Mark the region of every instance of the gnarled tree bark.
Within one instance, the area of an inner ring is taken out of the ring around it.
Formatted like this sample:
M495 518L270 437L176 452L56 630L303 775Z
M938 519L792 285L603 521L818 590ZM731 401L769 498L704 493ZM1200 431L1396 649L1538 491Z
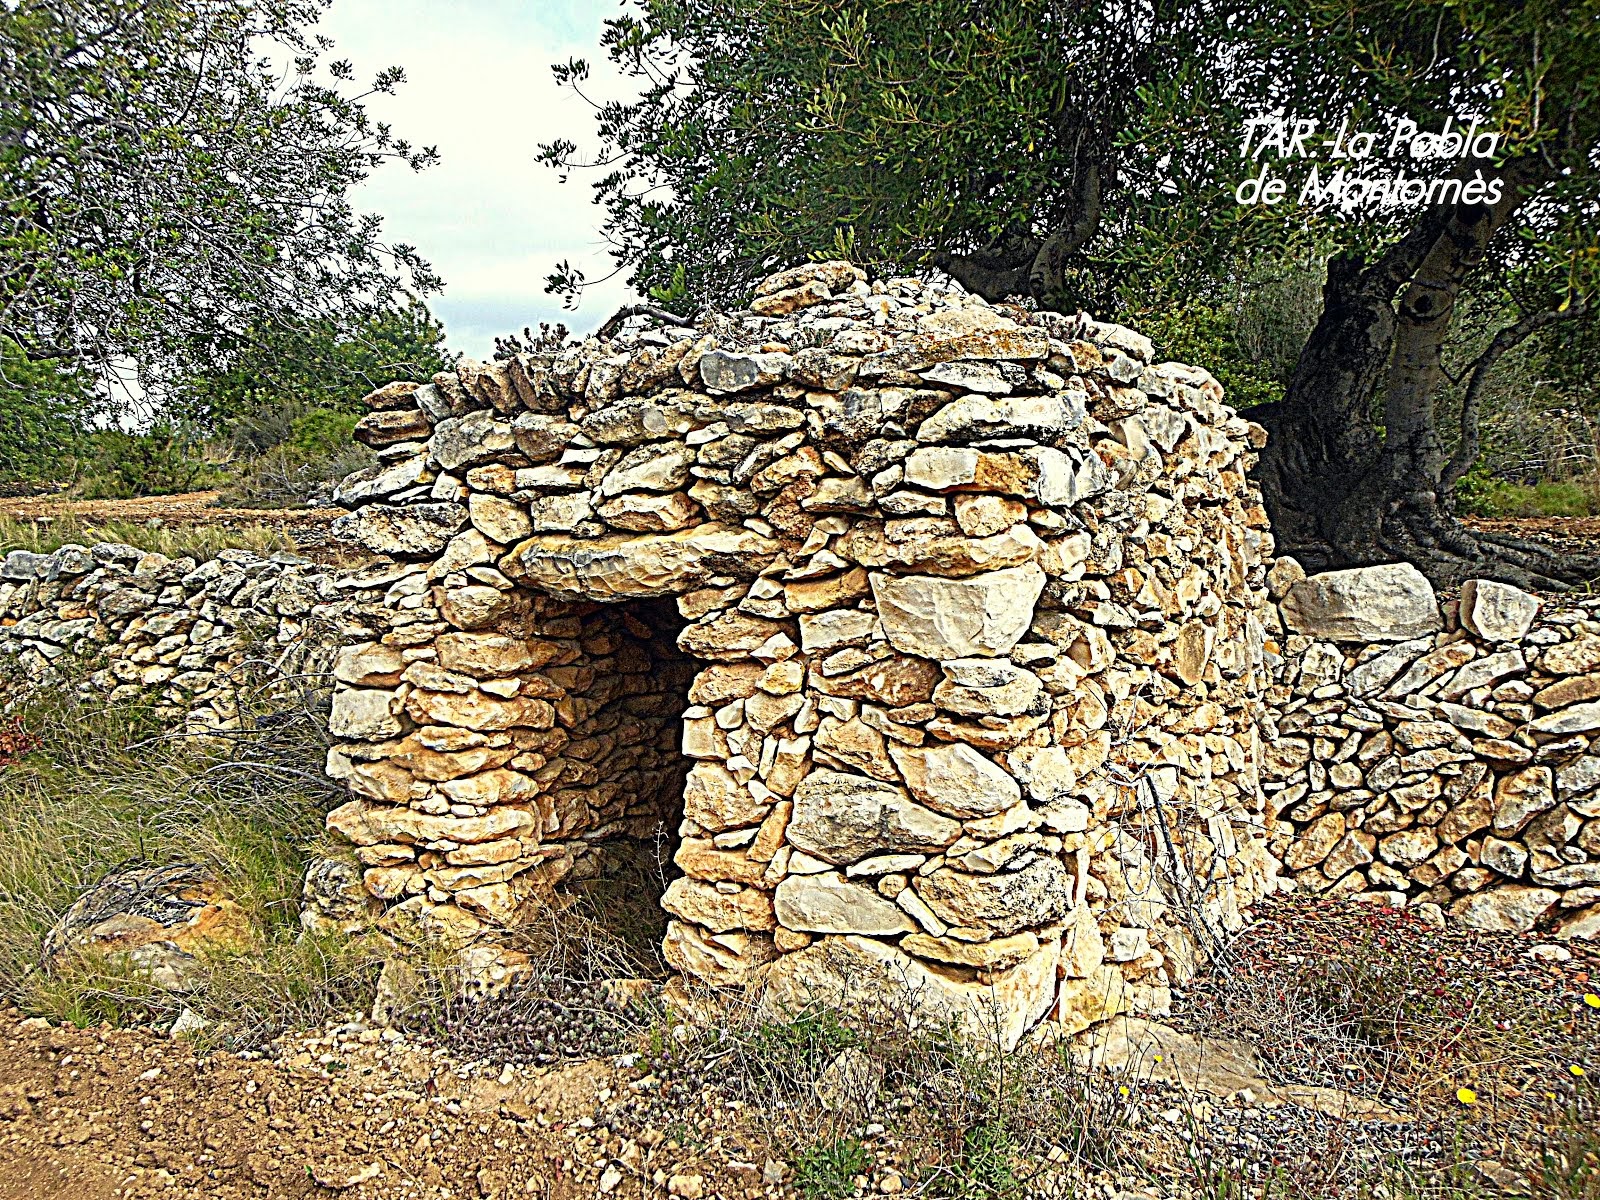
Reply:
M1073 175L1066 218L1041 238L1020 233L1007 234L977 250L965 253L935 251L929 261L971 291L994 302L1012 296L1030 296L1046 302L1064 291L1069 261L1100 230L1103 186L1100 164L1089 158Z
M1255 471L1281 548L1312 571L1408 560L1443 587L1477 576L1553 590L1600 575L1600 561L1557 556L1524 540L1470 531L1455 518L1448 500L1454 485L1477 455L1475 408L1485 377L1506 350L1555 318L1537 314L1504 331L1478 361L1468 390L1461 445L1448 462L1433 410L1446 373L1442 361L1461 291L1497 236L1553 174L1549 161L1529 155L1502 168L1503 189L1495 203L1450 203L1422 212L1409 231L1373 261L1346 254L1330 259L1320 318L1303 348L1283 402L1248 410L1272 435ZM931 261L966 287L993 301L1020 294L1051 303L1065 287L1067 260L1094 236L1101 222L1101 168L1091 161L1073 175L1066 218L1044 237L1012 232L973 252L935 252Z
M1271 435L1256 472L1282 552L1294 555L1310 571L1404 560L1413 562L1439 586L1451 586L1471 577L1490 577L1526 586L1559 589L1600 573L1600 560L1561 559L1526 541L1470 531L1450 513L1448 467L1433 410L1445 373L1441 359L1462 287L1496 236L1549 176L1546 162L1531 157L1506 164L1502 194L1496 204L1451 204L1428 211L1374 263L1347 256L1330 261L1322 314L1303 350L1283 402L1248 411ZM1382 412L1381 433L1373 414Z
M1588 305L1581 299L1561 307L1530 314L1497 332L1486 349L1456 377L1457 383L1462 376L1468 379L1461 409L1457 447L1441 475L1441 488L1448 492L1466 475L1476 461L1481 450L1479 407L1482 392L1494 367L1504 355L1534 333L1560 321L1584 316Z

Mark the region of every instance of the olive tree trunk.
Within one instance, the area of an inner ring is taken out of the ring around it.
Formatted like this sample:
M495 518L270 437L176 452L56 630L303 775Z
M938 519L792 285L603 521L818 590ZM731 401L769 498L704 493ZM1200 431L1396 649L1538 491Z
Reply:
M1592 574L1596 564L1576 560L1558 561L1549 551L1517 539L1473 533L1453 518L1448 502L1447 459L1435 419L1435 400L1445 376L1442 358L1461 288L1494 239L1546 176L1544 163L1530 159L1508 164L1505 189L1497 204L1456 204L1433 209L1374 262L1346 255L1329 261L1322 313L1302 352L1283 402L1249 411L1271 434L1256 471L1282 553L1294 555L1310 571L1404 560L1414 563L1438 586L1450 586L1470 577L1490 577L1526 586L1560 589Z

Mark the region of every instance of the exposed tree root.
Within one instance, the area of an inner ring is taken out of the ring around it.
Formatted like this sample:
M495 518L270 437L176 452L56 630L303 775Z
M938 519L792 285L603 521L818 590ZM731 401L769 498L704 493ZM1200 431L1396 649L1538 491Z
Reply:
M1528 540L1504 534L1481 533L1467 529L1453 517L1442 513L1420 513L1408 507L1384 520L1378 542L1393 560L1412 561L1439 588L1457 587L1469 578L1491 579L1532 590L1560 592L1578 588L1600 576L1600 556L1563 554Z
M1380 543L1394 559L1414 562L1437 588L1457 587L1469 578L1491 579L1536 591L1565 591L1600 573L1600 561L1592 560L1587 572L1574 560L1518 539L1498 539L1469 531L1452 520L1431 522L1401 520L1386 522Z
M1580 588L1600 577L1600 555L1564 553L1515 535L1470 530L1441 506L1433 494L1422 493L1391 501L1383 512L1349 497L1314 515L1287 503L1266 486L1268 503L1279 538L1279 552L1299 559L1309 572L1399 561L1413 562L1438 589L1454 588L1471 578L1490 579L1537 591L1560 592Z

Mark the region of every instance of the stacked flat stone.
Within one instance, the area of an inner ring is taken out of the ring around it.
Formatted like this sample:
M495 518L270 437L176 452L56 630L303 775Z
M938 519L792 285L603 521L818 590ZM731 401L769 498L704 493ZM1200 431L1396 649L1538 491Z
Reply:
M1272 882L1255 728L1266 672L1262 618L1272 541L1247 471L1264 433L1232 412L1207 372L1153 359L1149 341L1116 325L999 305L908 278L870 282L850 264L823 262L767 279L747 312L709 317L695 326L506 357L376 392L357 434L381 461L339 488L344 534L415 569L416 625L341 654L330 767L356 794L329 822L356 843L369 886L396 918L472 934L538 918L540 896L666 821L676 841L665 954L687 976L794 1000L845 985L892 981L958 1012L998 1009L1006 1041L1048 1014L1077 1029L1118 1010L1165 1011L1171 989Z
M238 668L252 656L278 675L300 675L326 664L337 636L325 610L330 599L347 597L318 565L283 553L266 558L231 548L204 562L150 553L125 544L102 543L91 546L69 544L48 555L14 550L0 564L0 653L15 663L14 679L31 682L58 676L64 659L82 658L91 669L82 682L84 692L116 703L149 702L159 714L195 734L238 727Z
M1353 895L1396 905L1436 905L1436 914L1481 930L1548 928L1565 937L1600 935L1600 600L1553 601L1489 580L1468 580L1459 598L1440 606L1424 576L1406 564L1331 572L1305 579L1299 567L1285 558L1273 567L1272 581L1289 635L1270 700L1278 735L1265 754L1265 784L1277 822L1273 848L1299 887L1329 895Z

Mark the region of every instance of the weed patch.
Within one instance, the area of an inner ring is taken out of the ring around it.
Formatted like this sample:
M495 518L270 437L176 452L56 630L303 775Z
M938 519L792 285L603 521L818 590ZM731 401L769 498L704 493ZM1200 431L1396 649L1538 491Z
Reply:
M1186 1020L1194 1029L1255 1040L1273 1078L1286 1083L1341 1087L1382 1098L1414 1115L1416 1154L1386 1165L1359 1159L1356 1148L1327 1139L1316 1151L1320 1167L1297 1172L1292 1195L1338 1195L1351 1176L1386 1183L1392 1196L1465 1196L1502 1172L1536 1195L1572 1195L1566 1177L1582 1180L1596 1148L1587 1074L1600 1042L1600 1012L1581 1001L1592 970L1579 941L1534 956L1532 938L1437 929L1402 911L1351 903L1281 898L1263 903L1259 922L1195 990Z
M857 1188L856 1177L868 1169L872 1160L865 1146L854 1137L838 1137L809 1147L800 1153L795 1162L795 1184L802 1194L815 1200L840 1200L853 1194Z
M1468 473L1458 484L1455 495L1457 510L1463 514L1488 518L1575 517L1595 515L1597 509L1596 480L1592 478L1564 481L1550 481L1528 484L1497 478L1479 471Z
M252 715L251 690L245 689L245 728L201 743L173 737L143 708L110 706L81 696L71 679L57 686L32 689L11 719L23 746L0 771L0 995L26 1011L75 1024L169 1024L185 1006L213 1022L215 1037L242 1045L356 1006L369 996L380 964L375 952L348 938L302 936L298 921L299 891L308 855L323 837L323 815L340 794L320 773L326 739L317 699ZM105 876L139 863L201 863L219 879L254 931L248 943L205 952L197 963L198 984L186 994L163 991L127 956L79 953L51 972L39 966L43 936L78 895Z

